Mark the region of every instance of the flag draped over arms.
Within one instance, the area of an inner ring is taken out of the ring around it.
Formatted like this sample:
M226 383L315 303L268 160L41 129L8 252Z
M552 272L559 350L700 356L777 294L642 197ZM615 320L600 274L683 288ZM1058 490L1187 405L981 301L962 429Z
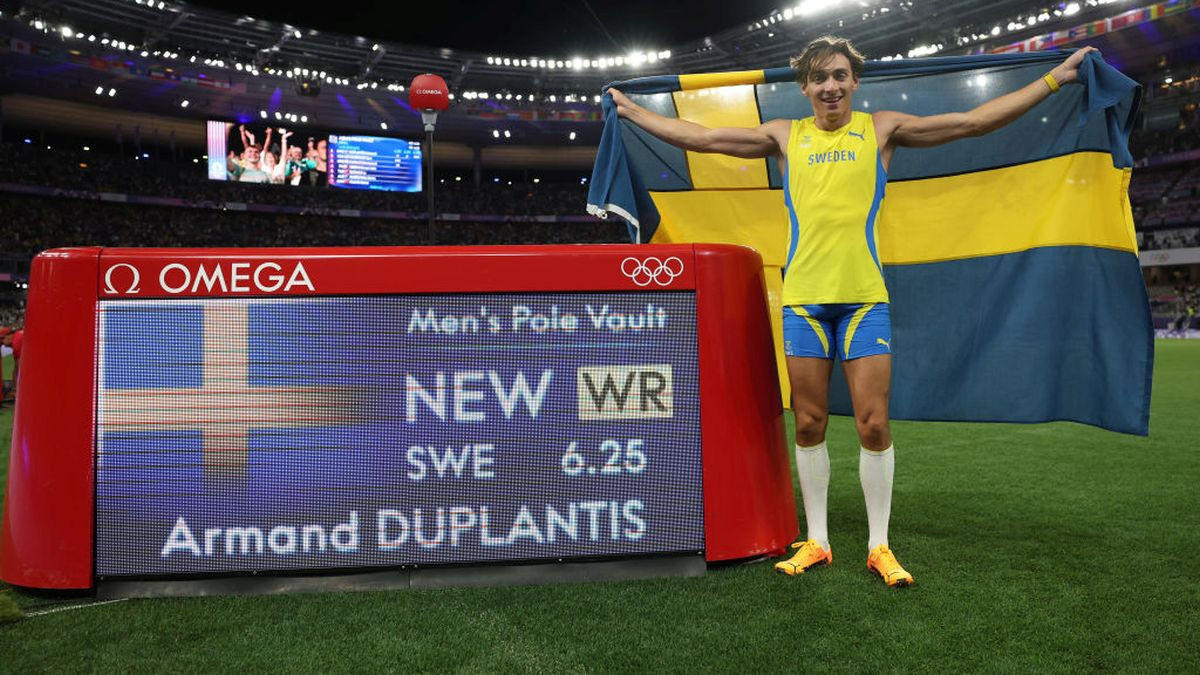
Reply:
M1008 126L987 135L924 149L898 148L893 157L879 219L880 257L891 301L893 368L890 414L895 419L1027 422L1071 420L1125 433L1147 435L1154 345L1152 325L1127 192L1132 164L1127 138L1140 100L1140 87L1092 53L1080 66L1080 86L1066 86ZM642 242L729 242L753 246L763 255L781 373L783 360L779 326L782 271L791 241L780 169L775 159L745 159L676 149L619 117L609 95L602 102L606 122L591 182L587 209L595 214L615 213L628 222L632 239ZM894 110L919 115L967 110L1037 79L1069 54L1050 52L868 62L854 101L856 111ZM741 72L648 77L613 84L642 106L668 117L687 119L709 127L752 127L776 118L799 119L813 115L790 67ZM845 381L837 374L831 389L831 411L845 415L851 411Z

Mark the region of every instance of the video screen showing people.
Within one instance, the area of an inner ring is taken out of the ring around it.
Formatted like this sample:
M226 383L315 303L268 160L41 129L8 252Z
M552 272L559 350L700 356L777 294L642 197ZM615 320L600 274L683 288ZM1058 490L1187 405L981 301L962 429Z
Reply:
M277 124L208 121L208 175L210 179L249 183L312 187L331 187L366 190L417 192L422 190L422 146L420 141L376 136L315 133Z
M327 185L328 137L323 134L315 135L308 131L298 131L289 127L262 123L210 122L208 124L208 145L209 152L208 175L210 179L249 183L315 187Z

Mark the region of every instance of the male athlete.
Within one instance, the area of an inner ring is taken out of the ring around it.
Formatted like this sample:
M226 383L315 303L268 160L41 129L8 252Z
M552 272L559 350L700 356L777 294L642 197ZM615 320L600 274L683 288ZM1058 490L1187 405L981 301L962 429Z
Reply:
M782 294L784 341L795 421L797 470L807 524L807 540L793 544L795 555L774 565L777 571L791 576L833 561L827 534L826 504L830 465L825 439L829 383L835 355L842 360L861 444L859 470L867 508L869 533L867 568L893 587L909 586L913 581L888 548L887 534L894 468L894 451L888 423L888 401L891 371L890 328L888 293L882 277L875 220L884 194L887 168L896 147L931 147L969 136L980 136L1010 123L1067 83L1077 81L1078 67L1090 47L1078 51L1037 81L967 112L920 117L892 111L854 112L851 103L865 60L846 39L824 37L813 41L790 63L815 114L802 120L773 119L755 128L707 128L685 120L667 118L640 107L616 89L610 89L619 115L672 145L696 152L720 153L748 159L774 157L784 177L784 198L788 208L791 236Z

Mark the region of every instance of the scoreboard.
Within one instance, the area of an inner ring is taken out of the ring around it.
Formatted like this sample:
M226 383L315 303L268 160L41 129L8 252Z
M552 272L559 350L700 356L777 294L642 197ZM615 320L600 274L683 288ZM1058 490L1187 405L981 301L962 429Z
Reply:
M726 245L202 250L74 249L45 252L34 261L26 319L27 332L0 549L0 575L11 584L43 588L89 588L106 581L207 578L217 576L645 559L687 555L717 561L781 552L797 532L760 260L751 249Z
M333 187L374 190L418 192L422 189L421 142L383 137L356 135L335 135L328 137L328 184Z

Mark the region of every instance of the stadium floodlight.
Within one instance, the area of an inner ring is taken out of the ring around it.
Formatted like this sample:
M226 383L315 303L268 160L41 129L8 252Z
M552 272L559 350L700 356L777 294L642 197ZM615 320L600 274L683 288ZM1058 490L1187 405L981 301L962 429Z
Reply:
M386 122L381 122L379 127L383 130L387 130L388 126Z
M1070 16L1079 12L1080 10L1080 6L1078 2L1071 2L1066 5L1063 11L1064 15Z
M268 114L266 110L260 110L260 117L265 120L268 116Z
M44 23L40 20L36 20L35 19L34 24L35 29L40 30L44 29Z
M181 101L180 106L183 108L187 108L191 102L187 99L185 99Z
M504 130L503 134L505 138L511 138L511 133L508 129Z
M492 134L494 138L499 138L500 134L499 130L492 130Z
M82 149L84 150L82 151L90 151L90 147L85 145Z
M93 34L89 34L87 38L88 42L95 42L97 37Z
M827 0L803 0L793 8L793 14L803 16L810 16L819 12L832 8L838 3Z
M300 39L302 36L302 34L300 30L293 30L293 35L296 39Z
M307 115L301 115L300 118L300 122L303 123L307 123L308 119Z
M512 64L511 58L504 58L503 61L503 65L507 66L511 66Z
M69 38L73 37L74 33L71 27L63 25L60 30L61 33L64 38Z
M549 101L552 103L556 102L556 95L550 95L549 97Z
M118 91L114 88L110 88L108 91L108 96L110 97L114 97Z
M569 140L573 141L576 139L577 135L575 131L571 131L568 136Z
M282 115L279 111L275 111L274 114L275 119L278 120L282 119Z
M97 95L102 95L104 92L104 87L102 86L98 86L95 91L96 96Z
M540 183L540 178L535 177L535 178L532 179L532 182L536 184Z
M140 53L140 57L145 58L149 56L149 52L143 49Z
M105 37L101 39L101 44L104 45L108 45L110 41L109 38Z

